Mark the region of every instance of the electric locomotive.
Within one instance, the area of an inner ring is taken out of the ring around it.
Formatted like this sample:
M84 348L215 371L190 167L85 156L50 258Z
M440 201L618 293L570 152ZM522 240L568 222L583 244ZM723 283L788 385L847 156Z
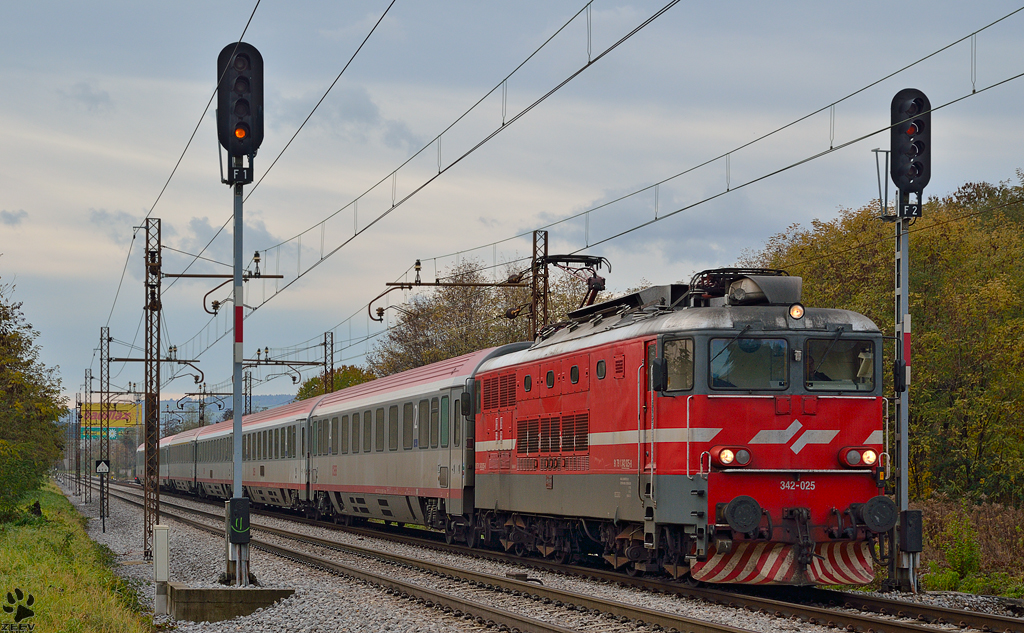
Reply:
M476 487L477 524L484 536L506 548L563 559L587 550L601 554L611 565L634 573L659 571L715 583L860 584L872 580L872 545L896 523L896 505L883 494L884 462L881 331L865 316L845 310L804 308L800 302L801 279L776 270L722 269L698 273L688 285L660 286L574 312L568 323L543 333L531 348L485 361L477 375Z

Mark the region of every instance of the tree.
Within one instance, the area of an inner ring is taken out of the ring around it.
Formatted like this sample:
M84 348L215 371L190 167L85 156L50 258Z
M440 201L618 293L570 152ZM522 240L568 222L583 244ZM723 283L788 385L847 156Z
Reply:
M56 368L47 368L39 360L40 347L34 342L39 335L26 320L21 310L21 303L12 302L13 285L0 285L0 482L0 520L8 520L17 514L17 504L27 492L38 488L52 464L61 457L64 447L63 433L56 420L66 411L66 404L60 394L61 387Z
M1024 503L1024 493L1016 480L1024 468L1024 325L1024 174L1018 171L1022 185L970 183L946 198L929 200L920 219L913 224L910 249L910 308L913 319L913 336L909 471L912 497L923 498L936 491L976 501L986 499L1018 505ZM779 267L804 277L804 305L851 309L868 315L885 332L893 332L893 225L876 220L877 202L856 210L846 210L831 222L813 221L807 230L795 225L770 239L763 250L746 254L740 264ZM886 366L891 366L893 346L886 345Z
M352 386L366 382L375 378L374 374L367 370L355 365L343 365L333 370L333 392ZM324 394L324 372L319 375L304 381L296 393L295 400L301 400Z

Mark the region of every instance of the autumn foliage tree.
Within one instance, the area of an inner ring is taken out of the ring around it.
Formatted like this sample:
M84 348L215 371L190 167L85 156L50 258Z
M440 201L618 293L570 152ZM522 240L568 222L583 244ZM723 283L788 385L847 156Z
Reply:
M910 240L910 308L913 330L909 474L913 498L926 498L934 491L974 501L989 500L1021 506L1024 502L1024 448L1024 189L1024 174L1018 172L1021 184L968 183L948 197L928 200L922 216L912 224ZM804 305L857 310L869 316L884 332L893 333L894 231L892 223L880 221L877 201L860 209L843 211L834 221L813 221L808 229L795 225L770 239L762 250L746 254L740 264L783 268L804 278ZM887 366L892 366L893 346L886 345ZM891 391L891 376L887 376L887 391Z
M35 341L39 334L26 322L20 303L11 300L13 286L0 284L0 483L0 520L7 520L17 515L17 505L26 493L37 488L55 461L60 458L63 450L63 434L57 422L64 409L64 403L60 394L60 381L55 368L46 368L39 360L39 348Z
M333 392L352 386L375 379L374 374L361 367L353 365L344 365L333 369ZM324 394L324 372L317 376L307 379L301 385L295 397L297 401Z
M367 357L368 368L377 376L384 376L490 347L532 339L529 324L530 289L526 287L498 286L490 287L462 287L438 287L431 292L413 296L409 302L393 308L395 322ZM554 322L563 320L568 312L578 307L587 290L585 281L580 277L554 269L549 280L549 321ZM487 283L493 281L480 261L464 260L457 265L445 271L442 281L464 283ZM505 316L508 310L527 306L516 319L510 319ZM502 272L501 279L506 279L516 272L515 265L508 265Z

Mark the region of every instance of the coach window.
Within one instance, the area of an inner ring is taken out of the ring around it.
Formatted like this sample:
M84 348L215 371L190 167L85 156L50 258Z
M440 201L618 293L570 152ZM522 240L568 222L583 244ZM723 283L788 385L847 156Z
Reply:
M335 455L339 454L339 417L333 417L331 424L331 453Z
M693 370L694 366L693 355L694 344L691 338L666 340L663 344L663 354L667 370L667 391L688 390L693 387Z
M462 420L461 411L461 399L457 397L454 401L454 413L452 423L452 440L454 446L459 446L461 438L461 418Z
M546 375L546 385L549 389L554 387L554 372L551 370L549 370Z
M277 460L280 456L280 430L275 428L274 431L274 453L273 458Z
M352 432L351 436L352 444L351 448L353 454L357 454L359 451L359 440L360 418L360 414L356 412L352 414Z
M301 428L301 457L304 458L308 455L307 451L306 432L306 428L304 424Z
M413 403L409 402L404 404L403 409L403 418L402 422L403 428L403 449L408 450L413 448L414 418L414 408Z
M430 419L430 444L431 448L438 448L438 398L431 398Z
M448 396L442 396L440 406L440 444L442 448L447 448L449 444L449 400Z
M376 434L375 445L375 449L377 452L381 452L385 450L385 421L384 408L378 408L376 411L375 430Z
M399 420L399 409L397 405L393 405L389 407L388 416L388 423L389 427L388 438L388 449L395 452L398 448Z
M606 362L603 360L598 360L596 367L596 374L598 379L604 379L606 376Z
M579 381L579 369L577 365L573 365L570 370L570 379L572 384L577 384Z
M295 425L292 425L290 431L290 439L289 443L290 453L290 457L295 458L296 456L296 433L297 433Z
M428 400L420 400L418 406L418 447L425 450L429 445L429 422L430 406Z
M785 389L788 385L788 344L785 339L769 338L748 338L741 336L711 339L710 344L709 382L712 388L727 390L776 390Z
M326 418L320 421L321 426L320 439L320 455L327 455L330 453L329 448L329 422Z
M524 378L524 392L530 392L532 388L532 379L530 375L526 375Z
M310 452L312 456L318 456L320 453L320 423L317 419L311 422L310 439Z
M340 434L341 440L341 454L348 454L349 450L349 417L346 415L341 418Z
M373 421L371 411L368 410L363 412L363 452L367 453L372 452L373 431L372 427Z

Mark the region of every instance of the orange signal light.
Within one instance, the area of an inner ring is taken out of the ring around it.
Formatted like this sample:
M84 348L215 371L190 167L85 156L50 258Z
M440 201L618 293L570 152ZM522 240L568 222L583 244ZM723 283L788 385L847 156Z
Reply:
M237 127L235 130L235 134L236 138L240 139L244 139L248 133L244 127Z

